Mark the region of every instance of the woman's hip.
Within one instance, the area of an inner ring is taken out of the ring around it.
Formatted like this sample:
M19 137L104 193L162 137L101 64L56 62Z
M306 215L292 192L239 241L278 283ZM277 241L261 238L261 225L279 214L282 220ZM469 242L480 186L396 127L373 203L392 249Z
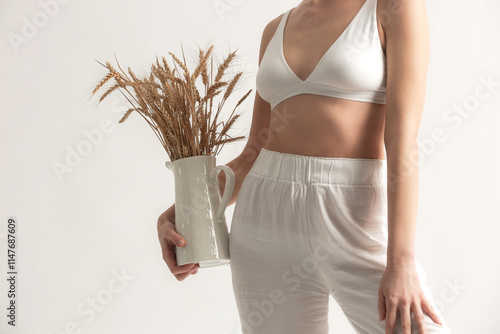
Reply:
M376 245L362 243L358 246L379 247L385 237L384 232L387 222L386 177L386 160L372 159L360 159L307 156L284 153L262 149L253 165L243 181L234 209L231 234L243 233L258 238L268 238L274 235L287 236L298 234L311 237L319 237L326 236L344 238L344 242L351 240L351 246L355 246L355 237L359 241L376 239Z

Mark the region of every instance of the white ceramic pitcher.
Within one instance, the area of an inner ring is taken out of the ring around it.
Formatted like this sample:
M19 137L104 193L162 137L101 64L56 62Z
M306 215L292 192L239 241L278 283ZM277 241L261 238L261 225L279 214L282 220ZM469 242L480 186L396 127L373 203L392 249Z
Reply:
M214 152L213 154L188 157L166 162L166 167L173 171L175 180L175 229L186 241L185 247L175 246L177 265L181 266L190 263L199 263L200 268L229 264L229 235L225 217L225 210L234 190L235 178L234 172L227 166L222 165L216 166L216 158ZM217 175L221 171L225 172L225 187L222 199Z

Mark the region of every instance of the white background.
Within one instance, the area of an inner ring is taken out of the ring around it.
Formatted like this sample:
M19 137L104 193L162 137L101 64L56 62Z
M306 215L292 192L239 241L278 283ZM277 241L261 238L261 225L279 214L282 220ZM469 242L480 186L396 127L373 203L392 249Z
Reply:
M248 135L255 92L255 79L262 30L268 22L299 2L295 1L153 1L69 1L56 7L43 5L40 1L1 1L0 6L0 80L1 122L1 191L0 259L3 272L0 282L0 332L29 334L82 333L181 333L231 334L240 332L229 267L207 268L181 282L176 280L162 260L156 229L157 217L174 202L173 175L163 164L169 159L161 144L144 120L135 112L124 124L118 124L126 105L118 92L96 108L96 99L87 102L88 94L107 72L96 60L116 66L115 55L122 66L143 75L157 56L165 56L172 65L169 51L181 56L181 41L188 59L196 55L198 45L216 44L215 54L222 60L230 50L239 49L232 71L245 71L239 89L232 95L240 97L250 89L254 89L243 105L244 116L235 124L233 135ZM498 333L500 301L500 262L499 175L499 133L500 78L498 33L500 25L497 15L500 5L495 1L441 0L427 3L431 40L431 55L425 107L418 140L428 142L436 130L447 136L444 141L428 146L422 145L420 172L420 194L417 235L417 257L428 273L427 281L453 334ZM18 225L17 267L18 271L17 328L7 327L6 230L8 217L15 217ZM56 162L64 164L69 151L87 142L85 131L99 130L104 120L111 128L80 162L60 179L52 166ZM331 333L355 333L332 298L329 311ZM245 140L226 145L217 159L217 164L225 164L237 156L245 144ZM120 291L105 294L117 272L124 272L128 277ZM107 295L112 298L90 318L89 299ZM453 122L444 116L456 106L462 106L464 117L452 111ZM489 77L498 84L489 92L481 80ZM28 36L24 26L35 21L40 26ZM20 45L10 42L14 35L25 40ZM225 212L230 223L234 205ZM477 86L488 97L478 99Z

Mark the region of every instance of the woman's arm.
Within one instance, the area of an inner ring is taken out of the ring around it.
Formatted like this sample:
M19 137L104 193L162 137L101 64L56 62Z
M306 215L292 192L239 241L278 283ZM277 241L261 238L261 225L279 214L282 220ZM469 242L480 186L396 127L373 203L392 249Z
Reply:
M429 58L429 35L424 0L397 0L398 8L392 12L388 21L382 23L386 35L387 71L387 92L386 121L384 138L387 155L388 189L388 207L389 241L387 259L389 265L414 261L414 254L418 191L418 156L417 137L425 98L426 80Z
M234 189L230 200L228 206L236 202L243 180L254 163L262 148L266 144L269 133L271 114L271 107L256 91L255 95L254 106L251 125L247 143L240 155L225 165L230 167L235 174L236 178ZM260 66L265 51L279 24L283 14L270 21L263 30L260 47L258 65ZM225 173L219 173L218 177L221 194L223 193L225 185Z
M387 154L388 192L388 238L387 267L379 289L379 312L382 320L386 317L386 333L393 333L396 321L396 313L400 313L403 334L411 334L411 311L418 323L420 333L425 333L424 311L438 324L439 319L423 294L415 267L415 243L418 191L418 154L417 137L425 98L426 80L430 53L428 25L426 14L425 0L380 0L381 9L384 14L382 24L386 38L387 82L386 121L384 139Z

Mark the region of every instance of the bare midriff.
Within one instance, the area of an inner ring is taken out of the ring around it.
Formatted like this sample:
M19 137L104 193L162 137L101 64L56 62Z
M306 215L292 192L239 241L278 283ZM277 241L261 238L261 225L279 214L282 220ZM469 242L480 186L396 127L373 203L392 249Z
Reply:
M384 134L386 105L311 94L301 94L284 100L271 111L270 130L267 137L267 142L264 147L269 150L292 154L329 157L377 159L385 160L384 143Z

